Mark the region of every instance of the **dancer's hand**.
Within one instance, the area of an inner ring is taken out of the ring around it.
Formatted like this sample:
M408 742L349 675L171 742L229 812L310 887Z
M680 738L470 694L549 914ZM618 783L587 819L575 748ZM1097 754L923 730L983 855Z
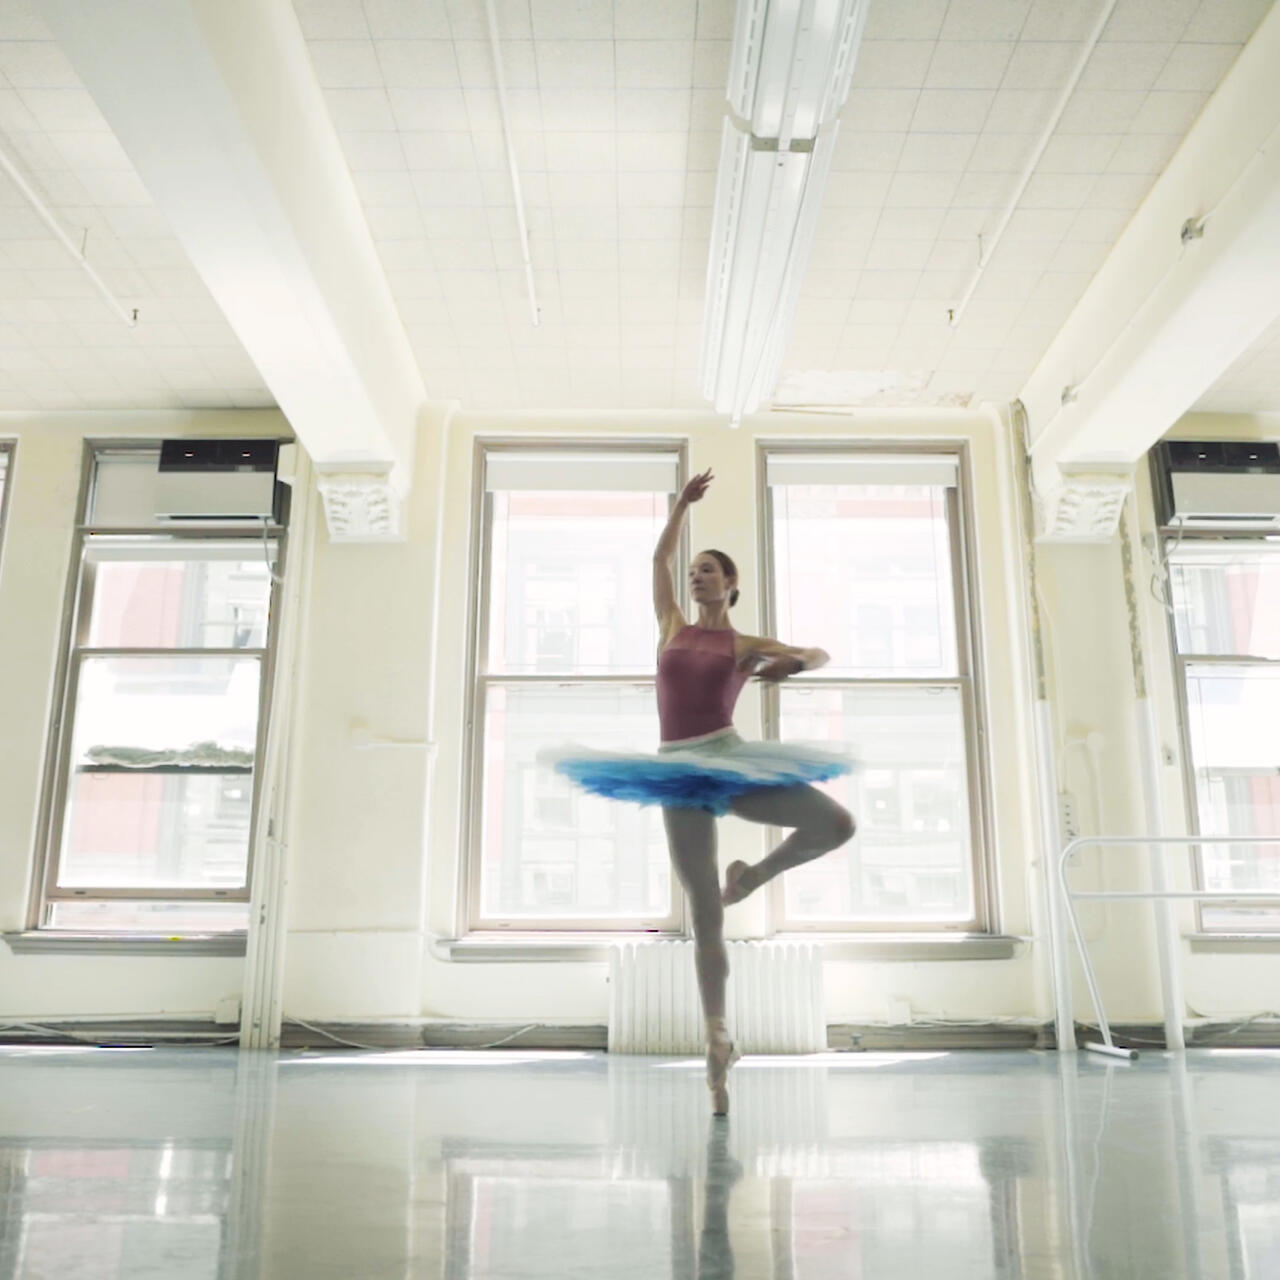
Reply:
M713 478L711 469L691 478L682 491L680 500L686 504L693 504L701 499Z
M761 681L779 682L805 669L805 663L800 659L790 655L780 655L769 660L755 671L754 678Z

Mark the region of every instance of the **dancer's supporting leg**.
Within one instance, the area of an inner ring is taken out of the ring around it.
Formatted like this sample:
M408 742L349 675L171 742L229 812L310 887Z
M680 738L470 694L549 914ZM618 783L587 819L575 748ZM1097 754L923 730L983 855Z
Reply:
M665 808L663 812L673 866L690 900L694 930L696 972L707 1029L707 1078L716 1115L728 1114L727 1073L737 1054L726 1027L725 1016L728 961L723 935L723 909L718 878L715 819L710 812L692 808Z
M791 787L769 788L738 797L732 804L732 812L748 821L795 828L767 857L752 865L737 860L728 866L722 900L726 905L737 902L783 871L821 856L837 848L851 838L855 830L855 820L843 806L826 794L809 785L801 784Z

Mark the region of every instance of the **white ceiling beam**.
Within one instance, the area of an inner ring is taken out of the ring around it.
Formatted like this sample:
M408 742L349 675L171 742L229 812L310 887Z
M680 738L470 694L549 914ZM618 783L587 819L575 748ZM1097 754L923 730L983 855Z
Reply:
M1037 489L1046 499L1061 491L1065 477L1126 472L1200 397L1280 312L1280 27L1280 5L1263 20L1029 378L1020 396L1028 416L1028 437Z
M397 506L409 487L416 420L427 396L290 2L284 0L41 0L39 9L320 472L380 478L375 526L393 534Z

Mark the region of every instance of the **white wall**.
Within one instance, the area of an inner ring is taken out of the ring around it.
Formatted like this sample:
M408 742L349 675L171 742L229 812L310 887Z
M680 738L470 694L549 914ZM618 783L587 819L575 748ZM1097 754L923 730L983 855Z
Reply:
M477 437L629 435L687 439L692 470L714 466L718 483L691 513L693 543L714 542L735 554L746 585L735 621L745 630L758 624L755 451L758 439L965 439L971 452L994 839L992 854L1001 932L1031 939L1011 960L828 964L829 1020L881 1020L891 999L905 999L919 1017L1050 1019L1046 975L1021 556L1007 435L993 414L960 411L866 412L850 417L768 415L733 431L708 415L481 417L432 411L421 422L405 542L391 545L333 545L318 520L299 671L300 725L289 868L284 1009L306 1019L435 1017L601 1023L608 1009L604 967L597 963L456 963L432 954L429 938L457 936L461 783L474 448ZM6 687L0 763L0 927L24 925L83 441L90 436L280 432L278 414L56 415L8 424L18 438L8 524L0 554L0 664ZM1117 544L1103 547L1041 547L1040 565L1059 735L1102 734L1098 801L1084 750L1059 751L1063 784L1075 794L1085 830L1139 831L1143 815L1134 739L1127 621ZM206 1013L240 986L242 961L220 958L16 956L0 945L0 1018L116 1013ZM1158 1019L1149 906L1119 903L1084 913L1112 1017ZM1207 1015L1247 1014L1274 1006L1277 956L1188 954L1185 958L1188 1001ZM1165 742L1178 743L1165 630L1159 605L1146 597L1149 678ZM763 829L728 818L722 823L721 859L761 856ZM1081 884L1141 885L1140 861L1101 869L1095 857L1079 872ZM1280 435L1277 422L1184 422L1181 434ZM757 937L765 929L763 902L752 900L728 916L732 934ZM361 751L352 736L356 725L375 737L437 746L433 777L425 746ZM1183 827L1180 769L1165 768L1169 830ZM747 688L736 723L750 737L760 732L758 691ZM1143 527L1151 526L1150 502L1143 493Z
M186 434L217 436L290 436L289 424L274 410L255 411L50 413L0 416L0 438L15 441L6 526L0 534L0 668L3 675L3 713L0 717L0 931L19 931L28 923L46 750L54 697L86 439L158 439ZM0 943L0 1019L85 1014L188 1014L208 1017L219 999L240 992L243 960L224 957L16 955Z
M479 437L626 436L688 439L691 470L714 466L718 482L691 514L693 544L713 542L732 551L747 587L734 617L744 631L759 626L755 454L758 439L964 439L972 450L980 615L988 670L987 707L994 778L995 868L1000 897L999 927L1010 935L1030 935L1036 887L1027 874L1034 838L1025 667L1017 618L1018 579L1007 533L1015 526L1000 427L986 412L862 413L854 418L770 415L731 431L710 415L455 416L441 451L435 425L424 429L409 512L409 542L397 548L318 546L308 633L302 771L309 794L291 865L286 1012L303 1017L393 1015L601 1022L608 1011L604 966L595 962L458 964L417 949L419 924L442 938L460 934L459 855L474 446ZM1032 948L1007 961L831 965L829 1015L832 1021L881 1018L888 998L907 998L917 1010L962 1017L1047 1016ZM351 722L363 721L375 736L437 742L438 762L429 798L424 794L422 761L411 751L360 752L351 741ZM436 479L444 479L440 645L428 664ZM721 823L721 861L762 856L764 829L730 818ZM735 936L760 936L766 927L762 897L729 914L728 929ZM749 686L738 709L737 724L749 736L761 731L758 692ZM428 674L437 682L434 716L428 721Z

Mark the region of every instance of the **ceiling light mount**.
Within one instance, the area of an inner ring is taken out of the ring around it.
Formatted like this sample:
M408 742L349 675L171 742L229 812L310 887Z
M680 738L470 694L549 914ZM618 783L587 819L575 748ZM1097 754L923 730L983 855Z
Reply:
M701 365L702 390L736 427L775 387L815 234L836 135L838 113L847 98L856 52L867 10L867 0L740 0L737 10L708 264Z

